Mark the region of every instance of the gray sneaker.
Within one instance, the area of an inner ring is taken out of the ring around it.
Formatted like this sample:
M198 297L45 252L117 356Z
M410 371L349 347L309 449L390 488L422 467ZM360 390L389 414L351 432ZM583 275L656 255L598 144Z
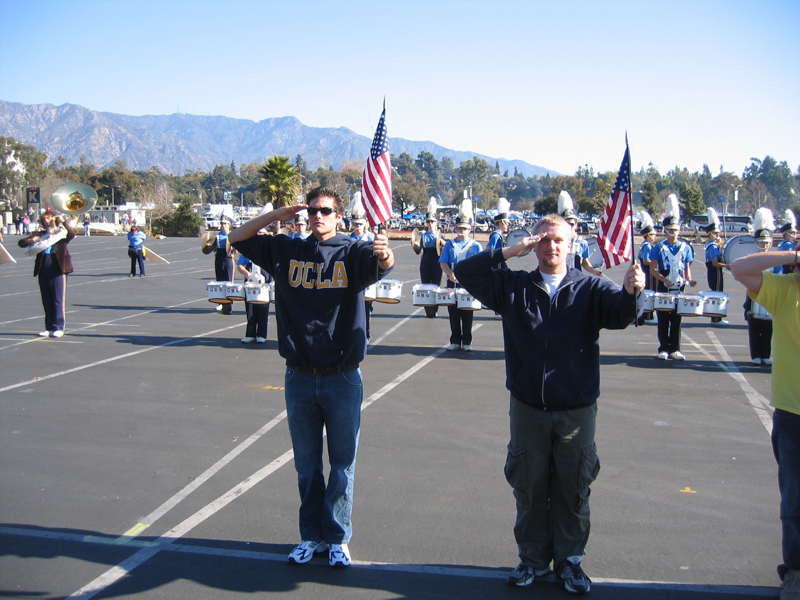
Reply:
M506 582L510 585L522 587L530 585L534 581L535 577L542 577L552 572L549 567L544 569L537 570L532 567L528 566L521 562L509 575Z
M788 570L784 575L781 593L780 596L780 600L800 600L800 571L794 570Z
M559 572L559 577L564 580L566 590L571 593L580 594L589 593L591 581L588 576L584 573L581 567L581 557L569 557L562 565Z

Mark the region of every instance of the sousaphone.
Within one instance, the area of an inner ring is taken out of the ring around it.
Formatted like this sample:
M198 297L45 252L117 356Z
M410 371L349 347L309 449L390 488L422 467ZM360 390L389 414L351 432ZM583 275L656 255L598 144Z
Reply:
M51 198L51 204L55 210L61 213L76 216L91 211L96 206L98 198L96 191L90 186L85 184L72 182L60 186L56 189Z

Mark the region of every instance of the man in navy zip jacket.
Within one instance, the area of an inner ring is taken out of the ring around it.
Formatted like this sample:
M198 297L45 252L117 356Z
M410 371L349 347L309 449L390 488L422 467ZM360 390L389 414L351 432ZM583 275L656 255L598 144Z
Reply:
M360 428L360 410L363 392L359 363L365 358L367 345L364 289L388 273L395 262L386 236L378 235L374 242L354 241L336 231L344 210L341 198L334 189L322 187L309 192L306 205L287 206L257 217L230 233L229 240L238 251L270 274L275 281L276 299L275 307L279 353L286 360L285 393L288 423L293 445L301 502L299 514L301 542L289 555L289 561L298 564L309 562L315 553L327 551L330 566L350 566L348 543L352 534L351 518L355 464ZM282 236L258 236L257 231L275 221L290 221L302 210L307 210L312 235L305 239ZM323 426L326 430L330 470L327 486L323 474Z
M502 317L506 363L506 386L510 392L510 436L505 474L514 491L518 511L514 531L521 563L508 577L508 584L524 587L550 571L551 562L570 593L587 593L591 582L580 567L590 529L588 499L591 485L600 469L594 438L599 384L599 329L624 329L636 319L636 296L644 287L644 275L640 267L633 262L625 274L623 290L607 279L586 275L566 264L573 231L563 218L551 214L537 223L532 235L510 247L485 251L456 264L455 274L463 287ZM520 255L533 247L539 261L539 268L532 272L492 268L511 257Z

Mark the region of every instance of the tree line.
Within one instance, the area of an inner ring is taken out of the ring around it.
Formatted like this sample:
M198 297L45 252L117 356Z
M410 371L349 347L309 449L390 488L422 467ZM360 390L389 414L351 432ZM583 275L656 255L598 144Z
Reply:
M154 206L154 216L168 216L176 204L199 205L226 203L248 206L261 206L268 200L276 206L294 202L296 197L319 185L331 185L347 198L360 188L364 164L349 160L336 169L331 166L310 169L301 155L294 157L274 156L261 163L218 165L209 171L190 170L180 176L164 173L156 166L143 170L129 170L123 160L99 169L82 154L77 165L68 165L63 157L50 158L45 154L10 137L0 137L0 202L5 210L24 209L25 187L40 187L42 198L48 198L59 185L71 181L86 183L97 191L100 204L120 204L130 200ZM579 211L591 216L601 215L617 176L617 171L597 172L588 165L580 166L573 175L526 177L515 168L512 174L478 157L456 164L448 157L439 158L424 150L415 158L405 152L392 157L394 209L398 211L414 210L424 212L432 195L440 205L458 204L466 188L470 188L477 208L487 210L495 207L500 197L508 198L513 210L544 214L555 212L559 191L566 190L571 194ZM652 163L631 174L632 190L641 193L642 206L657 219L664 212L667 196L675 192L681 200L683 215L701 214L710 205L718 210L752 215L760 206L771 207L779 219L786 208L797 208L800 185L800 167L794 173L786 162L767 156L763 159L753 158L741 175L721 169L715 176L705 164L701 172L690 172L677 166L663 174ZM726 204L719 204L719 196L725 196Z

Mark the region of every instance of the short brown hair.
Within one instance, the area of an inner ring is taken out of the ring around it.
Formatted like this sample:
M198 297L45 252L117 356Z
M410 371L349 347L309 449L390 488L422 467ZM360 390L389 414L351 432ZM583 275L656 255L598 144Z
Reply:
M534 226L532 234L535 235L539 232L540 229L546 225L553 225L566 227L567 229L571 230L571 227L564 218L556 214L547 215L538 221Z
M344 207L341 195L333 188L329 186L320 186L313 189L306 195L306 204L310 205L312 201L319 198L326 197L333 199L334 203L333 207L336 213L340 215L344 213Z

